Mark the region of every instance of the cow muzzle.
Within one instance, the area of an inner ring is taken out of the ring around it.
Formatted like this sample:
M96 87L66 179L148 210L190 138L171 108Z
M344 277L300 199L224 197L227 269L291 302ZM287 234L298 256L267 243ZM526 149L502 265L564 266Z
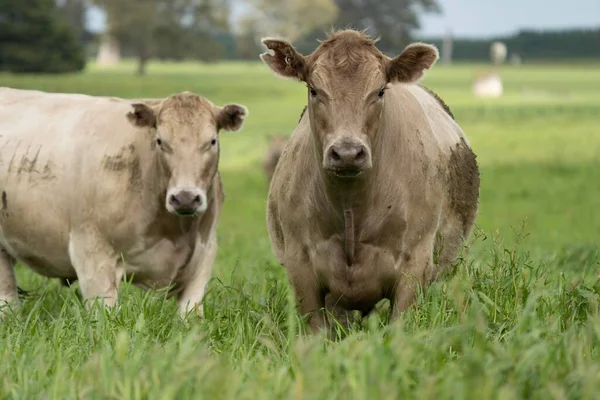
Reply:
M166 205L167 210L171 213L183 216L192 216L202 214L207 208L207 199L206 192L203 190L195 188L187 188L183 189L172 189L168 191Z
M324 153L324 169L336 176L342 178L353 178L358 176L372 167L371 154L370 149L360 141L354 140L345 140L336 142L327 147Z

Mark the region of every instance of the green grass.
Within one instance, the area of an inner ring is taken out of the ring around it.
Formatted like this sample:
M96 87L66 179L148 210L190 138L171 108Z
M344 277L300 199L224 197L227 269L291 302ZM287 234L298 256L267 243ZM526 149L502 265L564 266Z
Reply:
M260 164L269 134L291 132L306 101L303 85L273 77L260 63L178 64L152 64L146 77L134 77L132 64L104 71L92 64L84 74L69 76L0 76L1 86L128 97L156 97L190 89L218 103L239 102L251 109L243 132L223 134L221 167L227 197L219 228L220 251L206 298L206 318L178 319L174 301L164 299L164 292L144 292L126 284L121 288L121 307L111 312L87 312L76 296L77 288L66 289L23 268L17 270L20 286L33 292L19 312L0 323L0 397L17 399L114 398L142 399L223 398L247 399L286 398L302 399L495 398L595 398L600 380L599 326L600 285L595 278L599 267L600 196L600 70L597 65L535 65L503 69L507 96L497 100L477 100L470 95L471 78L483 65L438 66L428 73L425 84L438 92L452 108L478 156L482 180L480 213L471 251L458 266L456 276L437 283L396 324L385 325L386 308L354 329L345 340L333 343L307 335L297 315L283 269L274 260L267 237L265 223L266 182Z

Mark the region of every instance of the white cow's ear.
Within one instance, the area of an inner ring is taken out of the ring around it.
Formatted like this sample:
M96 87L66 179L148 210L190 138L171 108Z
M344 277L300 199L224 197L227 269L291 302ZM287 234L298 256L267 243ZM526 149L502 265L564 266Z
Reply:
M249 114L247 109L245 106L237 104L229 104L222 107L216 107L217 113L216 119L217 123L217 130L224 129L230 131L238 131L242 126L247 115Z
M439 58L439 53L436 47L432 45L421 43L414 43L407 46L400 55L388 61L387 70L387 78L389 82L413 83L421 79L424 74L425 70L431 68Z
M259 55L263 62L273 71L277 74L286 78L290 78L302 81L306 81L306 62L305 57L298 53L290 43L284 40L268 38L264 38L260 41L271 51Z
M132 103L133 111L127 112L127 117L130 122L134 125L140 127L145 127L156 128L156 115L153 109L147 105L142 103Z

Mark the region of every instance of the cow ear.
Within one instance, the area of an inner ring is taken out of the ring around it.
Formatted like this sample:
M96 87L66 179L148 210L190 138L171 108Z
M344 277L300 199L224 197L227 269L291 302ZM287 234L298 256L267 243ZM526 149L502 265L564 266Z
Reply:
M284 40L268 38L264 38L260 41L271 51L259 55L263 62L273 71L282 77L295 79L301 81L306 81L306 61L305 57L298 53L290 43Z
M143 127L156 128L156 116L155 112L152 108L145 104L141 103L132 104L133 111L128 112L127 115L128 120L135 126L139 127Z
M422 78L426 69L431 68L439 58L439 53L436 47L432 45L421 43L414 43L407 46L402 53L388 62L387 69L387 78L389 82L411 83L416 82Z
M247 115L249 114L247 109L245 106L237 104L229 104L222 107L217 107L217 118L216 116L217 124L217 130L224 129L230 131L238 131L242 126Z

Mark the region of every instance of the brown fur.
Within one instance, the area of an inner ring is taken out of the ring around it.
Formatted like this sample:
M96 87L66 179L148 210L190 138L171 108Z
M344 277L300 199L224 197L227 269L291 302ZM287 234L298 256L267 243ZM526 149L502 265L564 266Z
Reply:
M421 78L423 70L427 69L434 64L438 57L438 52L431 52L430 49L421 47L416 44L411 44L405 49L401 55L393 59L388 65L386 73L389 81L393 82L397 81L402 82L413 82Z
M238 105L227 105L221 109L220 115L217 117L218 129L225 129L234 131L239 129L235 127L241 126L241 124L245 118L247 116L248 112L246 108Z
M328 326L323 307L338 317L354 309L368 314L379 300L386 298L392 303L394 317L414 303L419 286L425 290L431 281L457 257L463 237L468 237L476 215L479 184L477 165L462 131L455 122L448 106L432 91L415 84L439 56L434 46L417 43L409 46L396 58L385 57L375 46L376 41L361 32L345 30L334 33L309 55L301 57L288 42L272 40L263 41L274 53L261 56L266 64L279 75L304 81L308 86L308 104L277 165L270 187L267 209L267 224L274 253L286 270L302 313L310 315L311 328L316 331ZM353 170L344 172L335 160L341 157L331 149L360 149L361 161L354 164ZM284 61L293 54L293 70L304 72L290 77L290 64Z
M136 103L131 106L135 109L127 114L127 118L135 125L140 127L149 126L156 126L156 118L151 108L145 104Z

